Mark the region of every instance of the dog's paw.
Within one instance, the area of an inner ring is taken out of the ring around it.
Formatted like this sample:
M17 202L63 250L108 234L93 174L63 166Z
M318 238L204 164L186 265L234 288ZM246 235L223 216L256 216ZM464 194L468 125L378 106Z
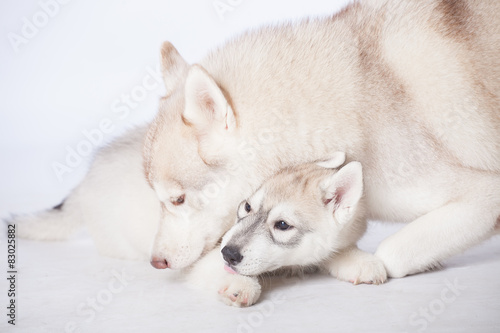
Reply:
M383 262L377 257L371 254L361 251L356 248L356 249L347 253L336 256L330 264L329 270L331 274L340 280L350 282L356 285L359 284L381 284L387 281L387 273Z
M221 300L228 305L239 307L243 307L250 306L256 303L261 293L261 287L257 278L239 275L229 275L225 278L224 283L218 292Z

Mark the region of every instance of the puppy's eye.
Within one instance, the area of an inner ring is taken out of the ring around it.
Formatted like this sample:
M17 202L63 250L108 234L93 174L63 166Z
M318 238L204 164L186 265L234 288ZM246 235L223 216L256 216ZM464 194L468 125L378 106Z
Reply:
M291 226L284 221L282 220L275 222L274 228L279 230L284 231L289 229L293 227Z
M172 200L171 201L174 206L178 206L182 205L185 201L185 196L184 194L178 197L172 198Z
M247 213L249 213L251 210L252 209L249 203L247 202L245 202L245 204L244 208Z

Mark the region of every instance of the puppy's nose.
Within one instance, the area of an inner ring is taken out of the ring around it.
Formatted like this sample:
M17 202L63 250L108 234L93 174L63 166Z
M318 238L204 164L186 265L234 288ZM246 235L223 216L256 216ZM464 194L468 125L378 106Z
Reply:
M156 268L157 269L164 269L169 267L167 260L162 258L156 257L152 257L150 262L152 266Z
M243 258L238 249L238 248L231 246L225 246L221 251L224 259L228 264L232 265L236 265L240 263Z

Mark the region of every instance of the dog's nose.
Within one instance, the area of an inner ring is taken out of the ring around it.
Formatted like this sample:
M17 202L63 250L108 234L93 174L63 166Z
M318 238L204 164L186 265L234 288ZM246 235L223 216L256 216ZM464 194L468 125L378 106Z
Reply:
M152 266L156 268L157 269L164 269L169 267L167 260L162 258L156 257L152 257L150 262Z
M240 263L243 258L238 249L238 248L231 246L225 246L221 251L224 259L228 264L232 265L236 265Z

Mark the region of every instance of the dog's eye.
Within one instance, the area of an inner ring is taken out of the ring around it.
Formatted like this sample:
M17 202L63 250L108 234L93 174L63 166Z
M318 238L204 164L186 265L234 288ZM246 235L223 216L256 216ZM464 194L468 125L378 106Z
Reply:
M185 196L184 194L180 196L172 199L171 201L174 206L178 206L182 205L185 201Z
M275 222L274 228L280 230L284 231L289 229L293 227L291 226L284 221L282 220Z
M249 203L247 202L246 202L244 207L246 212L249 213L251 210L252 209Z

